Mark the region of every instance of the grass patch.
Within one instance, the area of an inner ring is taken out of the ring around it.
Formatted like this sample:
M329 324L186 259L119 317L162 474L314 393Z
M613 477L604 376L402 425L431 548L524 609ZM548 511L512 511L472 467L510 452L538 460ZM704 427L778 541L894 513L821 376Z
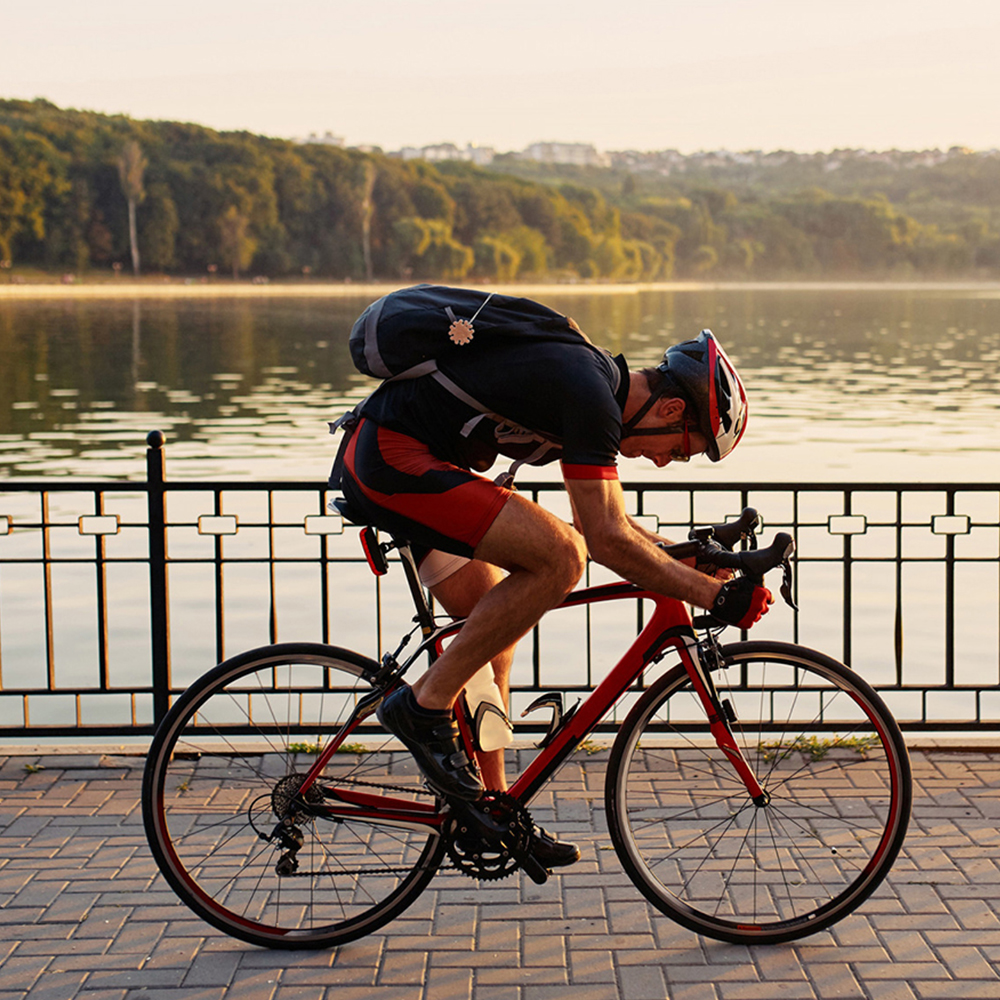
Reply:
M820 761L833 750L840 749L850 750L863 757L867 756L868 752L880 742L875 734L861 736L824 738L813 736L800 736L791 741L781 740L758 744L758 751L766 762L782 759L796 752L802 753L814 761Z
M318 743L304 742L290 743L287 748L290 753L299 753L311 755L317 755L323 750L323 746ZM337 749L336 753L362 755L368 753L369 749L363 744L359 743L344 743Z

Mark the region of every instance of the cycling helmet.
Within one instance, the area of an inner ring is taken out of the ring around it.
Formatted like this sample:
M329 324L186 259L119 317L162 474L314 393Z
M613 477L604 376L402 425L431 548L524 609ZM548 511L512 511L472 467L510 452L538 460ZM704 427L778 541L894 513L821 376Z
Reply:
M745 389L735 368L710 330L703 330L696 339L677 344L667 349L657 370L666 376L665 383L647 402L623 430L627 436L656 399L669 394L685 400L695 416L694 424L707 441L706 454L714 463L725 457L736 447L745 430L748 410Z

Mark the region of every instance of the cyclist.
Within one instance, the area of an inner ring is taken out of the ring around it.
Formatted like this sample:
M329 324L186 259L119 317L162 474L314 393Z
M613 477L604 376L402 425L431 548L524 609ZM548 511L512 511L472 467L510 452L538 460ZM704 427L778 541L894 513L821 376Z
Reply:
M579 345L531 343L512 356L457 355L447 374L517 427L487 418L427 377L385 383L366 401L345 448L340 486L348 502L378 527L401 534L414 542L423 581L449 614L468 618L463 628L421 678L394 691L378 709L379 720L409 748L431 786L446 797L475 801L488 788L506 790L502 750L479 755L483 783L461 749L452 708L468 680L489 662L505 703L514 644L575 586L589 557L643 588L685 600L745 629L759 619L773 600L769 591L741 579L709 575L669 558L657 545L661 540L628 517L616 466L617 455L649 458L659 467L703 453L716 462L732 452L746 428L746 392L736 371L710 330L695 339L668 348L659 366L631 371L622 355L614 357L583 340ZM482 476L500 453L536 465L558 458L574 516L572 526L509 488ZM532 854L545 867L570 864L580 858L578 849L535 827ZM542 435L527 441L525 427Z

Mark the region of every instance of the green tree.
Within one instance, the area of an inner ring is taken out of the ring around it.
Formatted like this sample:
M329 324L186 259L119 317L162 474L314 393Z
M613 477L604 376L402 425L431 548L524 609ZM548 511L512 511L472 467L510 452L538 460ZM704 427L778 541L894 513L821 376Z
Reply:
M695 273L700 275L708 272L714 268L718 262L718 254L714 247L708 245L704 245L699 247L692 256L691 264Z
M542 232L525 225L520 225L499 234L498 238L511 247L520 255L517 276L542 276L548 271L549 249Z
M40 241L46 236L45 215L49 199L66 191L66 181L56 173L59 157L55 150L45 138L32 133L18 134L8 126L0 124L0 259L11 260L14 255L14 242L20 234L25 233Z
M241 271L249 267L257 247L257 243L249 234L250 219L234 205L230 205L219 219L218 226L220 237L220 249L223 262L231 267L234 280L238 278Z
M161 182L149 184L143 211L140 215L140 233L145 250L144 255L148 265L157 270L169 270L176 265L176 239L179 226L178 212L167 185Z
M140 259L136 215L136 207L145 199L144 176L148 162L138 142L131 138L124 145L116 161L122 190L128 204L128 222L129 240L133 272L137 277L140 270Z
M397 221L394 225L394 250L399 276L405 279L410 277L455 280L463 278L472 267L475 259L473 250L454 239L449 227L441 220L427 220L415 215Z
M477 277L497 281L509 281L514 279L517 275L522 257L521 253L509 244L498 238L485 236L477 239L473 245L474 257L474 272Z
M366 280L371 281L374 275L371 252L371 224L374 205L372 198L377 173L374 163L370 160L365 160L362 166L362 178L361 193L362 251Z

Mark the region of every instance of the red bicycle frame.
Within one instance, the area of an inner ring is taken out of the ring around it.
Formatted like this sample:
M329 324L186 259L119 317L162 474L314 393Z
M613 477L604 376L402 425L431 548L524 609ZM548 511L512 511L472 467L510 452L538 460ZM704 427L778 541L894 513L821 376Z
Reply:
M702 661L690 613L684 602L622 582L588 588L571 593L557 608L568 608L622 599L650 600L654 608L646 624L613 669L562 724L509 789L510 794L526 806L562 764L643 673L646 667L674 647L701 703L717 746L726 754L754 802L766 802L766 795L735 739L713 683ZM368 814L404 826L439 827L442 815L436 808L389 796L369 794L349 787L328 786L321 775L328 761L359 723L374 710L373 706L359 709L326 747L315 762L301 790L305 792L314 781L318 781L328 801L316 811L333 819L348 813L354 818ZM436 658L446 641L460 630L465 620L458 620L430 634L406 663L407 667L427 650ZM473 745L472 728L467 711L457 711L458 721L471 760Z

